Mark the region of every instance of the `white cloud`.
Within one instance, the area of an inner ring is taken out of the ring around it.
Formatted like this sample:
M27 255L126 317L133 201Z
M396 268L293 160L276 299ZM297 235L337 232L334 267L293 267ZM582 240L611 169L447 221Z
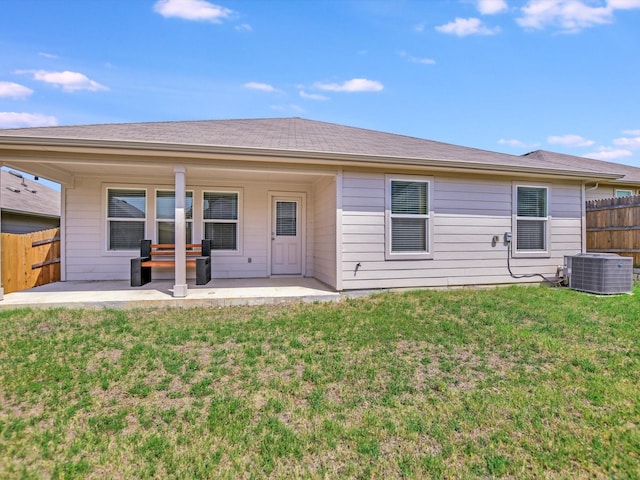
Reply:
M29 88L24 86L13 82L0 81L0 98L12 98L14 99L25 98L31 95L34 91Z
M418 24L413 27L414 31L420 33L424 31L425 29L425 24L423 23L419 24Z
M484 25L480 19L476 18L470 18L466 19L460 18L456 18L454 21L447 24L435 27L436 30L442 33L455 35L460 37L472 35L494 35L500 32L500 28L496 27L492 29Z
M15 112L0 112L0 128L38 127L45 126L54 126L58 124L56 117L42 114L19 113Z
M417 57L410 55L403 51L399 52L399 54L402 57L407 58L408 61L414 63L426 65L431 65L436 64L436 61L430 58L424 57Z
M220 23L224 20L232 16L234 12L227 8L213 4L204 0L158 0L154 5L154 11L167 18L173 17L196 21L206 21L214 23Z
M609 161L632 156L634 154L630 151L625 149L616 149L609 147L599 147L597 151L588 153L583 155L583 157L596 159L600 160Z
M321 83L319 82L315 84L316 88L327 91L342 92L375 92L382 91L384 87L383 84L377 81L360 78L349 80L342 83Z
M586 5L583 0L529 0L528 4L521 8L523 16L515 20L522 28L537 29L542 29L548 26L557 26L565 33L576 33L583 29L603 24L611 23L613 18L612 14L613 9L608 6L601 7Z
M51 59L55 59L59 58L57 55L43 52L39 52L38 55L45 58Z
M502 145L506 145L519 148L531 148L539 145L537 144L526 144L526 143L516 139L501 139L497 142Z
M547 138L548 143L553 144L558 144L575 147L586 147L594 145L596 143L592 140L586 139L581 136L573 134L567 134L569 135L557 136L551 136Z
M640 0L608 0L608 7L615 9L631 9L640 8Z
M437 62L433 59L425 57L424 58L416 57L409 56L408 58L410 62L415 63L427 65L433 65Z
M329 100L329 97L323 95L310 93L306 93L305 91L301 90L298 95L302 98L314 100L324 101Z
M508 6L506 0L477 0L476 5L479 12L484 15L491 15L495 14L500 13L507 10Z
M253 27L252 29L251 25L245 23L243 24L238 25L234 28L238 31L245 32L251 32L253 31Z
M303 108L298 105L292 104L288 105L273 105L270 107L272 110L279 111L291 111L299 113L303 113L305 112Z
M640 131L636 131L631 135L639 135L631 138L627 137L618 138L613 140L613 143L618 146L621 146L633 149L640 149ZM626 132L632 132L631 130Z
M279 91L277 89L270 85L265 83L255 82L248 82L242 85L244 87L248 89L274 93Z
M640 129L636 130L624 130L622 133L626 135L629 135L640 136Z
M20 74L31 74L34 79L48 83L61 88L66 92L74 92L80 90L96 91L105 90L110 90L105 86L100 84L90 79L82 73L68 71L58 72L39 70L21 70L14 72Z

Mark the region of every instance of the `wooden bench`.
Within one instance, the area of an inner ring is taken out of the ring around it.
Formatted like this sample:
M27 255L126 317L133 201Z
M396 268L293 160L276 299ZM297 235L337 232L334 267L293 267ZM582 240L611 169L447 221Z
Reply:
M141 240L140 257L131 259L131 287L141 286L152 281L152 267L175 267L175 244L152 244L150 240ZM206 285L211 279L211 254L212 240L202 240L202 244L186 244L186 266L195 266L196 270L196 285Z

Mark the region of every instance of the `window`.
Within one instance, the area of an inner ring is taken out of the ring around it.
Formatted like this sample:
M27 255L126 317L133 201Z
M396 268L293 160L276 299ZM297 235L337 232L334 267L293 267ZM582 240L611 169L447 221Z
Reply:
M140 247L140 242L145 236L146 214L146 191L142 189L107 189L107 196L108 250L138 250Z
M423 177L387 177L387 197L386 201L387 223L386 248L387 258L405 258L410 259L423 258L430 258L431 249L430 244L431 225L430 202L430 188L431 182Z
M160 190L156 192L156 228L157 242L171 244L175 243L175 191L168 191ZM186 192L185 205L186 231L186 243L192 243L193 219L193 192Z
M238 192L204 192L203 201L204 239L213 240L212 250L239 251L239 196Z
M294 201L293 202L287 201L276 201L276 236L297 236L297 207L298 203Z
M615 197L618 198L624 197L633 196L633 192L632 190L616 189L615 192Z
M515 251L528 253L533 252L547 252L548 248L547 242L548 234L548 187L540 186L516 186L516 220Z

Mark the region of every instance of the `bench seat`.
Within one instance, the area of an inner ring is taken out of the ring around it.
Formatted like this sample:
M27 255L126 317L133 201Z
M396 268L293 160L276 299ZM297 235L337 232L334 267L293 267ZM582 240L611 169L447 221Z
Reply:
M152 244L150 240L141 240L140 257L131 259L131 286L136 287L144 285L152 280L152 268L157 267L175 267L175 260L167 257L175 257L175 244ZM211 252L212 240L202 240L201 244L187 244L186 259L186 266L196 267L196 285L204 285L210 282L211 278Z

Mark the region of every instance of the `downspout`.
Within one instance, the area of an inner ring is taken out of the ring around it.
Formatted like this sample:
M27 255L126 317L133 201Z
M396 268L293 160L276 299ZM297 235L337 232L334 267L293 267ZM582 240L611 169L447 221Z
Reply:
M174 241L175 247L175 283L173 293L173 297L187 297L186 267L186 233L185 200L186 190L185 175L186 169L183 167L174 167L175 179L175 237Z
M60 208L60 225L59 229L60 233L60 256L61 260L60 267L60 281L67 281L66 247L66 230L67 220L66 222L67 205L66 198L68 190L66 184L60 184L61 191Z
M587 235L586 214L586 210L587 192L597 189L599 186L599 182L596 182L594 186L588 188L585 183L581 189L582 197L581 217L582 223L582 227L581 231L582 235L581 249L581 253L586 253L587 249Z
M335 251L335 273L336 277L335 286L337 292L343 291L342 265L343 241L343 187L343 171L341 167L337 172L336 177L335 186L336 190L335 195L336 206L335 219L335 241L334 245Z
M587 189L585 184L582 185L581 192L581 253L586 253L587 237L586 212L586 192L589 190L594 189L598 187L598 183L596 183L595 187L591 187Z

